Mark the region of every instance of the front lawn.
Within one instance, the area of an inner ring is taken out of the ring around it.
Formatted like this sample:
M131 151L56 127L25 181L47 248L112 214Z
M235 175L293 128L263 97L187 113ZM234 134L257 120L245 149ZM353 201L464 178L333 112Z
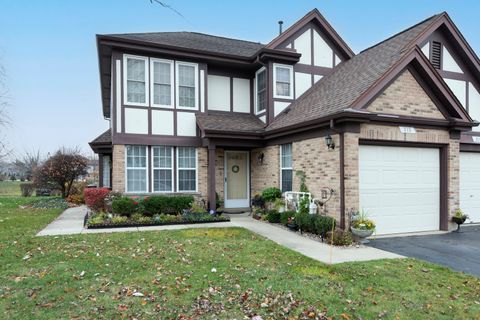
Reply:
M21 195L20 184L23 182L18 181L14 181L6 180L4 181L0 181L0 196L8 195L13 196L19 196Z
M0 315L5 319L86 319L150 318L167 319L242 319L258 314L264 319L303 318L313 319L323 313L335 319L372 319L376 318L399 319L476 319L480 313L480 280L437 266L413 260L388 260L327 266L279 246L252 233L238 228L200 229L46 237L34 237L35 233L60 213L61 209L20 209L18 205L30 200L11 197L0 197Z

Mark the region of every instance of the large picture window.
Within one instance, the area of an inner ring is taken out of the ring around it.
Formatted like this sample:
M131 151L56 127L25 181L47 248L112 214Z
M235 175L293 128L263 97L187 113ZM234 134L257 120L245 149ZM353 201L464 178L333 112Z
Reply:
M173 192L173 148L165 146L156 146L152 147L153 161L153 192Z
M292 161L292 144L285 144L281 146L280 152L281 174L281 188L282 192L292 191L293 174Z
M148 68L147 66L148 58L135 56L125 55L124 58L124 98L125 104L146 106L149 104L148 99Z
M266 70L267 69L263 68L256 72L255 83L255 97L256 113L260 113L266 110L267 98L267 94L266 83L267 85L266 76Z
M293 84L293 66L274 64L274 89L275 87L274 96L276 98L293 99L293 92L292 88Z
M152 89L151 87L152 95L152 105L159 107L172 107L173 95L173 62L168 60L153 59L152 57L151 61L151 65Z
M197 109L197 94L198 78L197 74L198 72L196 64L193 64L181 62L177 62L176 66L177 98L177 105L179 108L190 109Z
M177 187L179 192L192 192L196 191L197 179L197 162L196 149L192 147L177 147L177 178L178 182Z
M147 146L134 146L130 145L126 147L126 192L147 192L147 186L148 182L147 175L147 168L148 164L147 155Z

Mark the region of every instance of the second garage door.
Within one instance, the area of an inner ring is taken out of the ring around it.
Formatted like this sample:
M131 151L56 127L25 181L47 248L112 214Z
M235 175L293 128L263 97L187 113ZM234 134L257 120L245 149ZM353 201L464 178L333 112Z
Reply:
M415 232L438 230L440 223L440 170L439 149L429 148L396 147L376 146L360 146L359 155L359 180L360 208L367 211L370 218L376 222L377 228L377 234L385 234Z
M474 153L460 152L460 207L469 217L471 222L480 222L480 153Z

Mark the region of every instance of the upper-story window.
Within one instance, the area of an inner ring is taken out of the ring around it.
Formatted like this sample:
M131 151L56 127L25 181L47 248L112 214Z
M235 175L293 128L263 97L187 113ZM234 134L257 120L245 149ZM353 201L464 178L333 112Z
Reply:
M266 83L267 85L266 76L266 68L262 68L256 72L255 79L255 97L256 113L260 113L266 110L267 98L267 94Z
M124 58L124 85L125 89L124 91L125 97L124 95L125 104L131 104L144 106L148 106L148 84L147 86L148 78L148 58L135 56L125 55Z
M177 107L181 108L190 109L197 109L198 100L197 98L198 76L198 68L196 64L187 63L181 62L177 62L176 65L177 87Z
M174 79L173 74L173 61L156 59L152 58L151 61L152 89L151 87L152 95L152 105L160 107L173 107L173 97L174 93L173 86Z
M293 89L292 91L293 83L293 67L288 65L274 64L273 74L274 82L274 97L276 98L293 99Z

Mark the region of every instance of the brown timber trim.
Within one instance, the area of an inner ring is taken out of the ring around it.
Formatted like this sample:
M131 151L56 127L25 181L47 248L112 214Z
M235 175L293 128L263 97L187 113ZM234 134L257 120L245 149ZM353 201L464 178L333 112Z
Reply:
M341 229L345 229L345 215L346 217L345 210L345 170L344 166L345 156L345 151L344 132L340 132L339 134L340 154L340 227Z
M216 210L216 164L215 166L216 158L216 148L215 144L209 144L208 147L208 193L209 209L212 210Z
M168 136L153 136L138 134L118 134L116 139L115 144L120 144L143 145L151 145L174 146L183 146L196 147L201 146L201 138L197 137L190 137Z
M98 185L99 187L103 187L103 159L104 155L103 154L99 154L98 159L99 163L98 164L99 171L98 172L98 180L99 178Z
M449 156L448 144L427 143L419 142L392 141L388 140L377 140L359 139L359 145L371 145L391 147L404 147L427 148L432 148L439 149L440 178L440 183L439 187L440 195L440 222L439 229L442 230L448 231L448 154Z
M480 153L480 144L467 144L461 143L460 146L460 152L467 152Z

